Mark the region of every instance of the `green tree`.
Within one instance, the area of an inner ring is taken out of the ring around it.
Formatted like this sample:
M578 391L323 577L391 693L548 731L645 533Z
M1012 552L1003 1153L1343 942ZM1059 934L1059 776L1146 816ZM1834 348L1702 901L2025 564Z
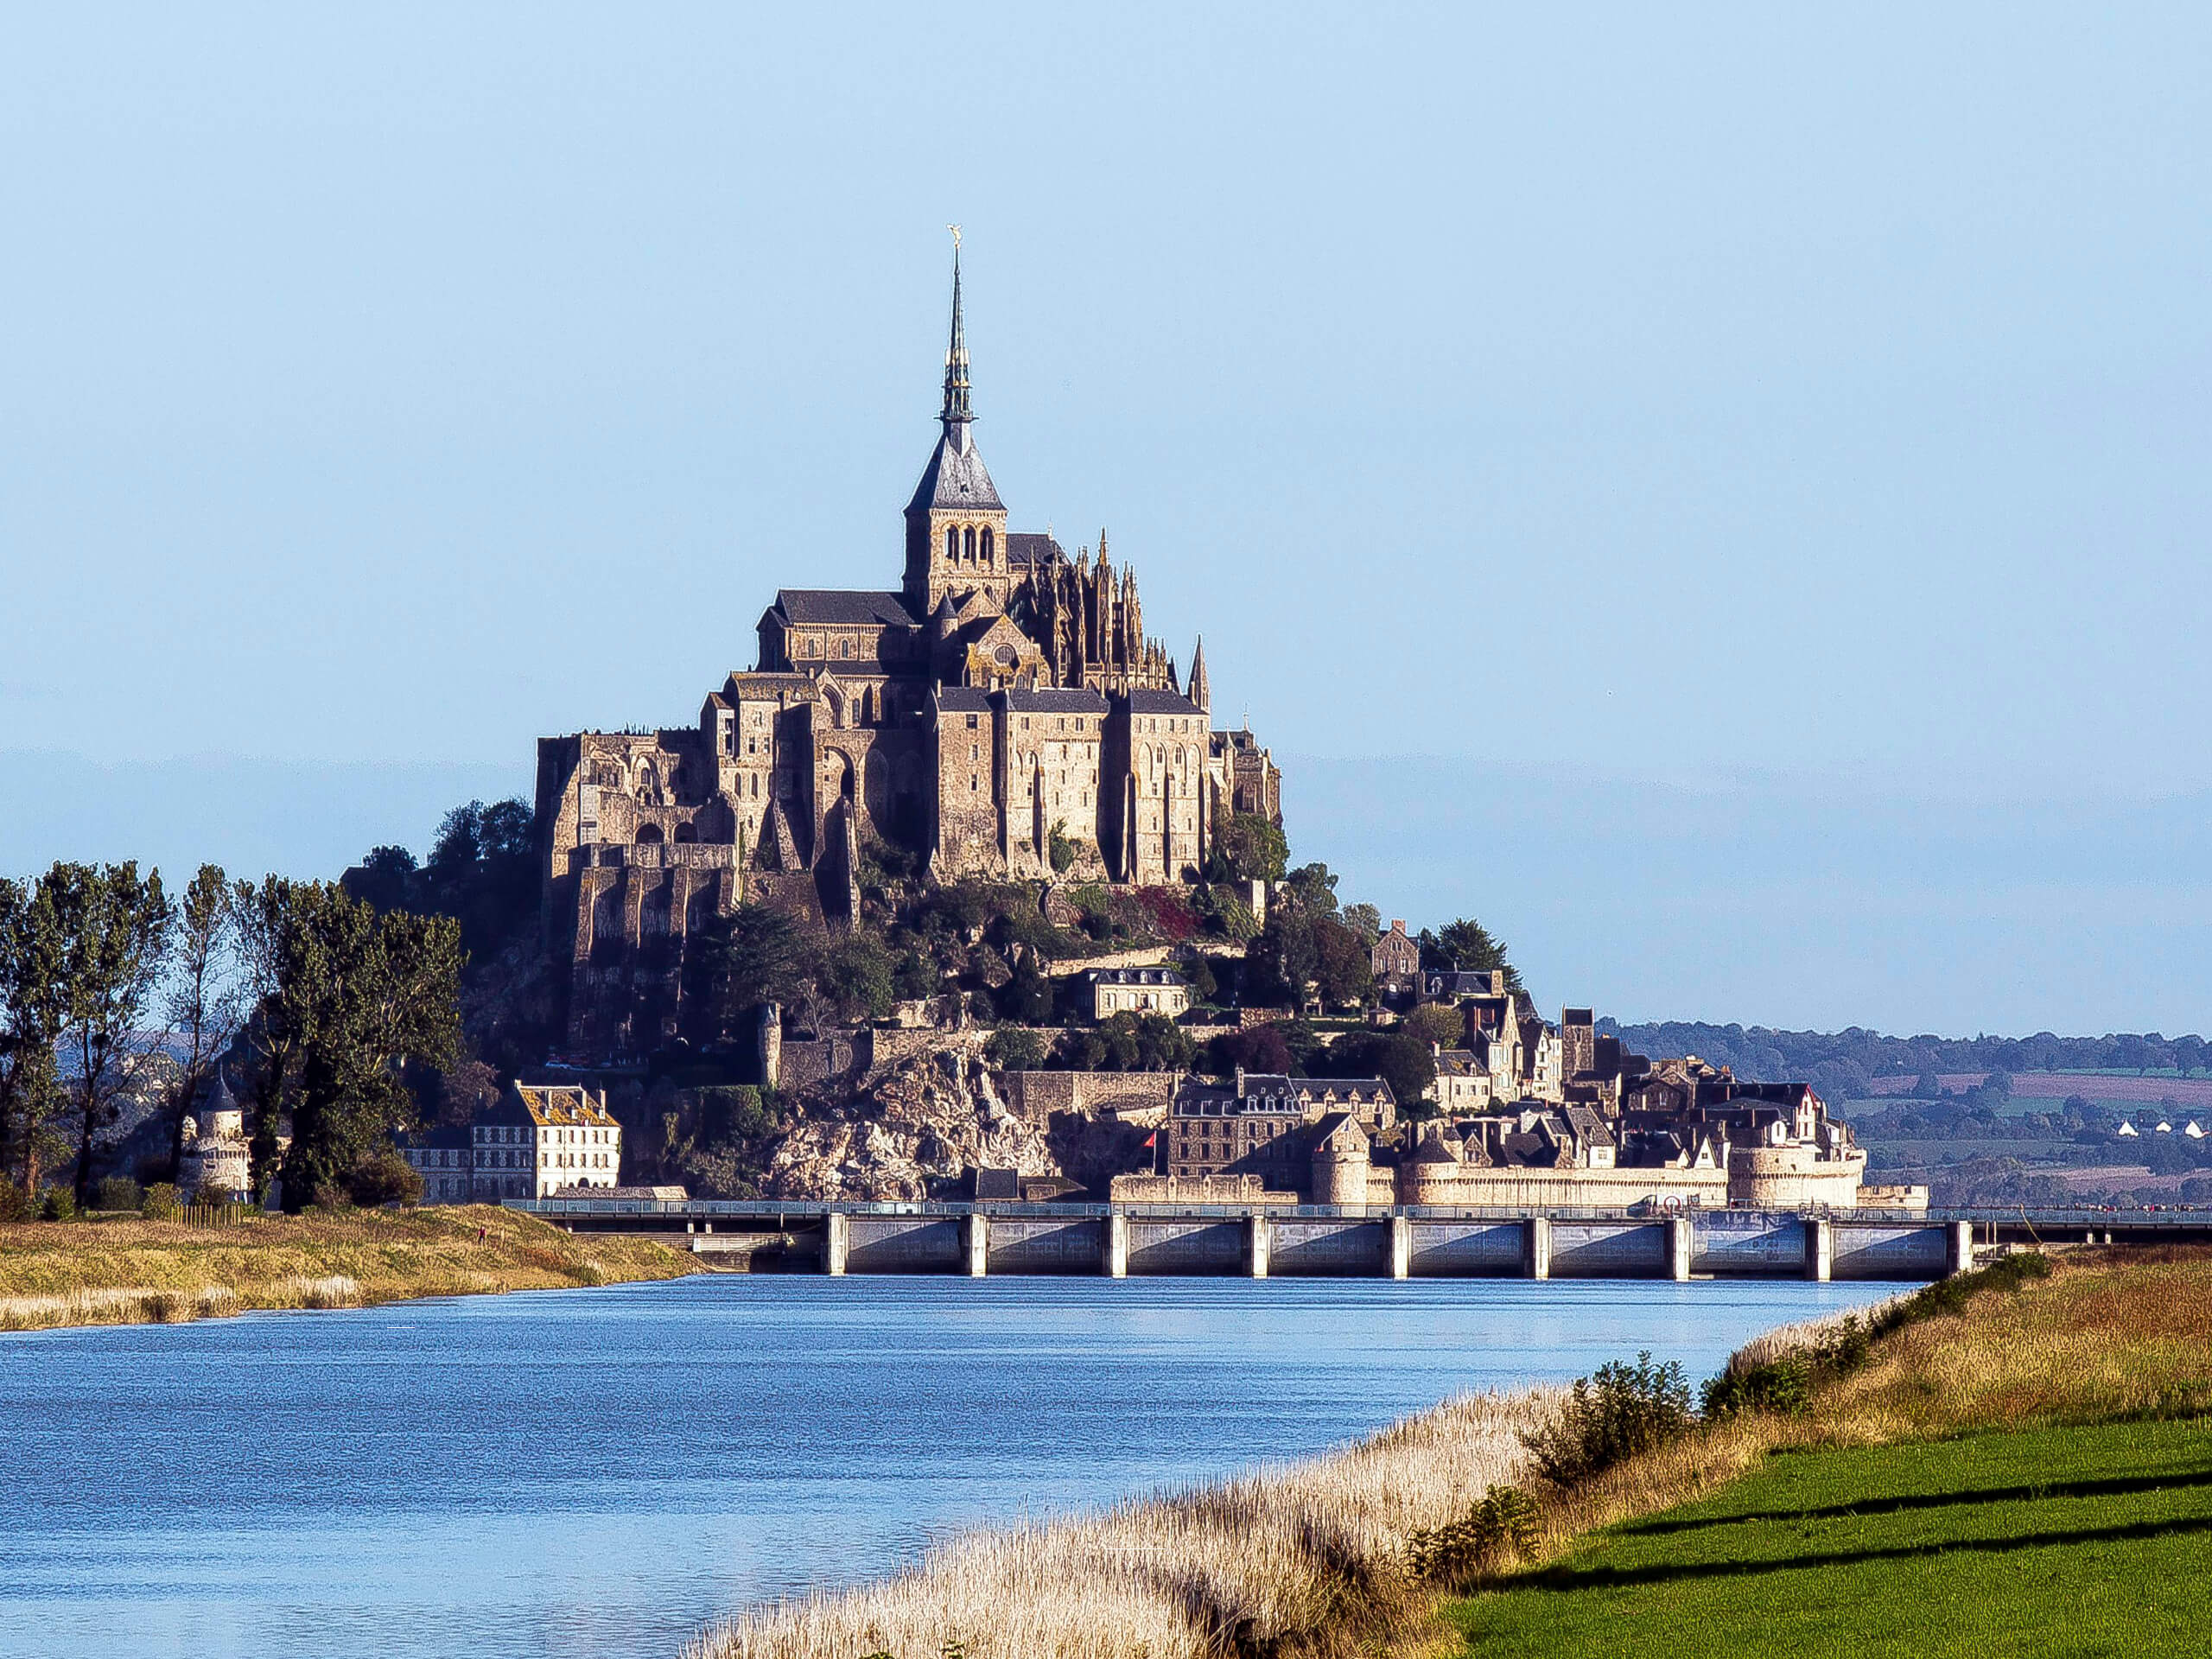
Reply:
M1423 969L1475 972L1505 971L1507 992L1517 995L1525 995L1525 987L1508 957L1507 945L1493 938L1477 920L1463 917L1433 932L1425 927L1417 937Z
M1337 1077L1379 1077L1388 1083L1401 1109L1411 1109L1427 1098L1434 1084L1437 1073L1433 1055L1427 1044L1402 1033L1351 1033L1339 1039L1310 1063Z
M1209 882L1240 880L1279 881L1285 877L1288 847L1282 830L1268 818L1255 815L1232 814L1224 810L1216 813L1204 876Z
M835 938L821 953L815 979L819 992L834 1007L839 1019L849 1024L883 1018L889 1013L895 996L894 976L895 961L888 949L870 931L856 926Z
M995 992L995 1000L999 1017L1019 1024L1033 1026L1046 1023L1051 1019L1054 1004L1053 987L1032 955L1024 951L1012 964L1009 979Z
M1195 953L1182 964L1182 971L1194 1002L1209 1003L1218 995L1219 986L1210 959L1202 953Z
M1442 1004L1426 1004L1414 1009L1406 1017L1402 1027L1405 1033L1417 1040L1450 1049L1465 1047L1467 1039L1465 1016L1459 1007Z
M283 1161L284 1203L289 1211L348 1186L357 1166L386 1149L386 1136L411 1121L414 1107L401 1075L410 1062L438 1068L452 1065L459 1055L458 988L463 957L456 920L398 912L380 916L332 883L292 884L276 943L276 997L280 1024L297 1033L297 1078L292 1096L293 1141Z
M1026 1071L1038 1069L1044 1058L1043 1045L1036 1032L1020 1026L1006 1026L995 1030L986 1040L983 1053L993 1066L1001 1071Z
M1315 861L1301 866L1286 877L1287 899L1300 908L1312 915L1334 915L1338 906L1337 889L1340 879L1322 862Z
M145 1065L158 1046L146 1018L160 982L172 912L156 871L140 877L135 861L111 865L55 864L40 880L50 893L60 939L60 1046L68 1060L66 1074L76 1144L73 1189L79 1210L90 1205L95 1146L100 1132L116 1119L118 1098L143 1080Z
M1382 933L1382 918L1377 907L1370 904L1360 903L1344 906L1341 913L1344 923L1358 935L1370 951Z
M1312 924L1315 964L1313 977L1317 991L1326 1007L1345 1007L1365 1001L1372 990L1372 946L1353 928L1333 916L1317 916Z
M46 1158L61 1149L52 1127L61 1105L54 1051L63 1023L60 931L51 890L44 884L0 879L0 1180L15 1183L22 1205L34 1199ZM18 1205L0 1206L0 1214Z
M710 920L702 931L689 963L693 980L692 1003L707 1037L727 1037L739 1031L752 1011L766 1001L792 1007L810 993L817 962L817 942L790 914L754 901Z
M237 931L232 888L220 867L203 863L178 900L175 918L168 1018L171 1030L183 1050L168 1103L171 1120L170 1173L174 1179L181 1156L183 1126L194 1099L208 1083L220 1056L232 1044L245 1009L233 946Z
M286 950L285 941L294 912L295 883L272 874L258 885L241 879L232 887L231 906L250 1011L242 1033L245 1054L251 1192L257 1205L264 1203L278 1170L281 1116L286 1109L302 1035L284 998L279 995Z

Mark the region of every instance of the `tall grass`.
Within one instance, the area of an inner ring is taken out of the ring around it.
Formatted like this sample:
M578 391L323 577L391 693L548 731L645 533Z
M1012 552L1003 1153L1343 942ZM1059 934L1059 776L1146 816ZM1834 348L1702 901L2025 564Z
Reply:
M693 1260L648 1239L571 1236L535 1218L486 1205L251 1218L217 1229L140 1218L0 1226L0 1332L99 1323L172 1322L245 1310L352 1306L413 1297L580 1286L675 1276L694 1270Z
M245 1307L238 1291L224 1285L208 1285L192 1289L137 1287L80 1289L59 1294L0 1298L0 1332L113 1323L180 1323L235 1314ZM360 1305L360 1287L348 1276L335 1274L319 1277L291 1274L257 1288L251 1306L257 1309L331 1309Z
M751 1611L708 1633L689 1650L690 1659L931 1659L956 1648L976 1659L1199 1659L1247 1652L1349 1653L1428 1604L1407 1560L1412 1535L1459 1520L1493 1486L1518 1478L1527 1462L1521 1439L1555 1410L1555 1392L1466 1396L1402 1421L1332 1457L1255 1471L1215 1485L1124 1503L1102 1513L963 1535L932 1551L917 1568L880 1584Z

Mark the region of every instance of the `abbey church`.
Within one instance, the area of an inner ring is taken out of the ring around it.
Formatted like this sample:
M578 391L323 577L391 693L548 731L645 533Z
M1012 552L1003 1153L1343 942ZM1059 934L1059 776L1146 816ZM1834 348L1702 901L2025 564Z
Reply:
M910 849L935 880L1051 876L1150 886L1197 880L1218 811L1280 817L1279 773L1249 730L1215 730L1202 645L1184 677L1161 642L1146 634L1135 573L1109 562L1105 535L1071 558L1049 534L1016 532L976 443L957 251L938 437L904 512L904 582L892 591L783 589L759 621L757 667L733 672L703 701L696 727L540 739L536 814L555 949L572 963L568 1046L584 1053L651 1042L653 1033L622 1028L641 982L672 970L683 937L745 900L765 898L842 924L857 914L857 869L871 841Z

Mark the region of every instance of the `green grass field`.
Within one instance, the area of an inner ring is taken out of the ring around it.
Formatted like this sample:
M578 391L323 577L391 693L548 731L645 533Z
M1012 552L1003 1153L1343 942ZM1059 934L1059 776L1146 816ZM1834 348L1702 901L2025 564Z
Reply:
M2202 1650L2212 1634L2212 1422L2200 1420L1994 1433L1930 1443L1781 1453L1707 1498L1597 1532L1563 1559L1499 1591L1456 1602L1448 1611L1475 1656L1578 1656L1870 1654L1941 1656L2163 1655Z

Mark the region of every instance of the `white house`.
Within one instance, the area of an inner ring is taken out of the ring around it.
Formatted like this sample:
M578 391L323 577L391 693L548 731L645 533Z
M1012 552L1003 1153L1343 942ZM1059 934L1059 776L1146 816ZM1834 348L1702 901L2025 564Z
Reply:
M518 1084L498 1106L484 1113L471 1128L474 1198L492 1203L505 1198L539 1198L578 1187L613 1187L620 1182L622 1127L606 1110L604 1092L567 1084Z
M1186 1013L1190 1006L1190 988L1179 972L1161 966L1091 969L1084 976L1090 993L1092 1018L1102 1021L1118 1013L1154 1013L1173 1020Z

